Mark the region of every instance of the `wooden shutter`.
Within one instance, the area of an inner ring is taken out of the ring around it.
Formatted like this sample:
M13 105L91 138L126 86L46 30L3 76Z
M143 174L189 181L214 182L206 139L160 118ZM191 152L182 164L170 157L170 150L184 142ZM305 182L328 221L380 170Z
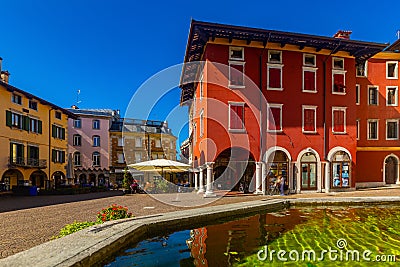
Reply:
M56 126L54 125L52 125L52 137L55 138L56 136Z
M26 116L22 116L22 129L28 131L29 131L30 122L30 118Z
M65 151L61 151L61 163L65 163Z
M6 111L6 126L12 127L12 115L11 111L7 110Z
M269 120L269 130L281 130L281 108L275 107L271 108L270 107L271 115L272 115L270 119Z
M52 162L56 162L57 152L55 149L52 149Z
M304 109L304 131L315 131L315 110L313 109Z
M334 113L334 127L333 131L336 132L344 132L344 111L339 110L335 110Z
M304 90L315 91L315 72L309 71L304 71Z
M42 134L42 121L40 120L38 120L38 133L41 134Z
M65 128L61 128L61 139L65 140Z
M243 129L243 115L244 107L241 105L231 105L230 108L230 129Z
M279 68L269 68L269 87L272 88L281 88L281 69Z

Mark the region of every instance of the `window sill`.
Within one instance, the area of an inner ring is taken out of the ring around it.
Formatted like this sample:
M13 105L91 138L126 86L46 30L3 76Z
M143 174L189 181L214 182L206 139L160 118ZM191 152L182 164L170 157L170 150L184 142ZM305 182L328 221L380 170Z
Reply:
M304 90L303 88L302 92L305 93L318 93L318 91L316 90L313 91L309 90Z
M332 134L339 135L347 135L347 132L333 132L332 130Z
M313 135L317 134L317 131L303 131L305 130L301 131L305 134L309 134Z
M275 88L267 87L267 90L276 91L283 91L283 88Z
M368 106L380 106L377 104L368 104Z
M283 133L283 130L267 130L267 133Z
M332 94L337 95L346 95L346 92L336 92L332 91Z
M229 129L228 131L232 133L246 133L246 130L244 129Z
M399 78L397 77L386 77L386 79L391 80L396 80Z
M378 141L380 139L371 139L367 138L368 141Z
M228 85L228 88L233 89L241 89L245 88L245 85Z
M396 141L400 139L397 138L386 138L387 141Z
M386 106L391 107L396 107L399 105L397 104L386 104Z

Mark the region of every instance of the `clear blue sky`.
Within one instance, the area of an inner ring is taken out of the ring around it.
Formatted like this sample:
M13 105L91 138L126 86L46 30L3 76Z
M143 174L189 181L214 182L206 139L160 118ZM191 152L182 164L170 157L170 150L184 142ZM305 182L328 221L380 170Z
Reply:
M396 38L396 31L400 28L399 1L327 1L228 1L191 1L77 0L0 0L1 23L0 30L0 55L3 59L3 69L9 70L11 84L63 107L69 107L76 102L76 91L80 88L80 108L105 108L120 109L123 115L134 92L145 81L156 73L172 65L182 63L191 19L261 28L329 36L333 35L338 29L353 30L352 39L379 42L393 42ZM172 107L179 104L179 90L175 90L164 101L170 103ZM162 109L153 113L153 118L162 120L167 111ZM173 129L175 136L180 129Z

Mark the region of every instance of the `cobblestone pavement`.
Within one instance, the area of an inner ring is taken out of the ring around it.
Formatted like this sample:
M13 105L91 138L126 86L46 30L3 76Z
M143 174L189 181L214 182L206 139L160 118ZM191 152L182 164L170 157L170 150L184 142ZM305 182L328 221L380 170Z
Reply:
M16 253L30 248L50 240L52 236L57 235L62 227L67 224L77 221L92 221L96 220L96 215L102 208L115 203L120 205L127 206L129 210L136 216L141 216L161 213L179 210L185 208L173 206L160 202L145 194L121 195L118 191L105 193L96 193L83 195L67 196L48 196L26 197L0 196L0 227L1 231L0 248L0 259ZM277 198L313 198L317 199L334 196L343 197L382 196L400 196L400 188L389 188L391 189L367 190L362 190L350 192L334 193L327 194L323 193L318 193L300 194L281 197L282 196L258 196L250 194L230 194L210 204L211 205L217 205L242 202L262 199Z

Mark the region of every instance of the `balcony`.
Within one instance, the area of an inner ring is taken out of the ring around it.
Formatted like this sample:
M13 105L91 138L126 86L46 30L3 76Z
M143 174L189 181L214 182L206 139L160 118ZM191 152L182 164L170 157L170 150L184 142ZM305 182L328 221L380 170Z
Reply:
M9 166L11 167L15 167L34 168L46 168L47 166L47 161L43 159L28 158L18 157L9 157Z

